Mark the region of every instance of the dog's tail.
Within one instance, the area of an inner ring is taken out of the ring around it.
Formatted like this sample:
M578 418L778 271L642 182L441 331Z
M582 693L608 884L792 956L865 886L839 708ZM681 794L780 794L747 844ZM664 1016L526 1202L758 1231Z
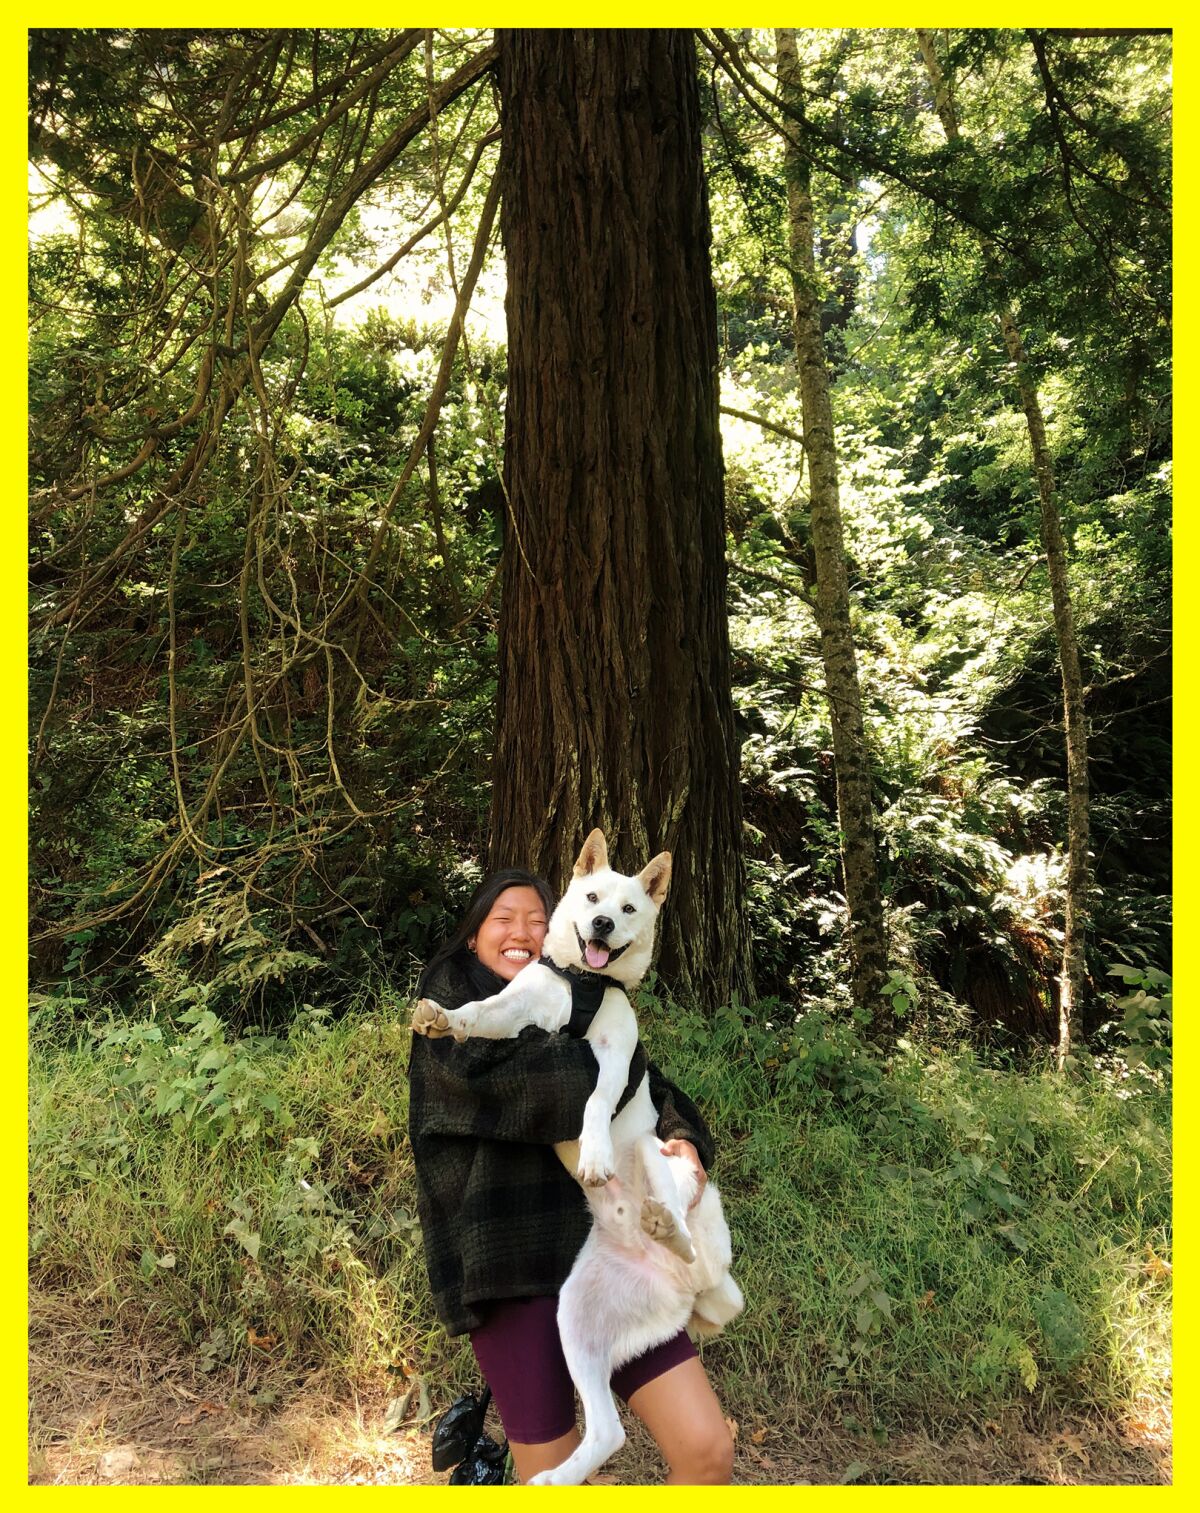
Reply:
M719 1282L695 1298L693 1305L693 1312L687 1326L690 1334L700 1337L708 1337L716 1334L744 1308L744 1298L739 1286L727 1271Z

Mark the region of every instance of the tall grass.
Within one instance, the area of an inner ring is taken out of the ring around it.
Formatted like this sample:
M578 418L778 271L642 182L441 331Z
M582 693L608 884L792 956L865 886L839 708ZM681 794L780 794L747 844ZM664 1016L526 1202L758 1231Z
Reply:
M1160 1083L1090 1066L1065 1083L1046 1065L989 1068L970 1051L906 1053L885 1068L863 1054L850 1035L816 1016L780 1055L780 1035L753 1010L726 1016L707 1043L693 1022L658 1018L648 1032L661 1065L708 1108L723 1145L716 1172L735 1239L737 1271L748 1299L746 1314L711 1351L762 1409L780 1397L809 1408L854 1404L882 1427L916 1415L945 1421L1057 1403L1120 1413L1147 1392L1161 1391L1169 1374L1170 1121L1168 1096Z
M1119 1413L1162 1386L1169 1370L1170 1100L1160 1077L1083 1066L1065 1082L1047 1067L988 1067L968 1050L904 1052L883 1066L845 1029L816 1014L785 1030L768 1020L776 1004L723 1014L713 1025L649 997L641 1013L651 1055L705 1109L719 1144L717 1168L747 1310L704 1354L732 1411L808 1415L833 1406L884 1427L916 1417L959 1422L1047 1404ZM34 1297L77 1308L99 1345L146 1333L215 1367L244 1353L358 1382L399 1366L436 1384L435 1402L475 1377L464 1343L447 1341L432 1314L421 1251L406 1125L407 999L385 991L373 1005L331 1026L309 1015L285 1037L229 1039L204 1017L73 1042L36 1029L31 1040L31 1217Z

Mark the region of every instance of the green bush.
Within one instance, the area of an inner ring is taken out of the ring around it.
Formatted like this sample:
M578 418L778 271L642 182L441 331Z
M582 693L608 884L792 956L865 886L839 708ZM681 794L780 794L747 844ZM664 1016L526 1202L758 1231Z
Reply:
M914 1416L967 1421L1022 1407L1118 1412L1162 1386L1170 1357L1170 1085L1097 1059L1061 1078L1048 1062L995 1066L967 1048L932 1053L905 1042L886 1060L844 1019L824 1009L797 1016L782 999L729 1007L711 1022L649 985L638 1007L650 1055L702 1106L718 1141L717 1169L747 1311L704 1351L732 1412L814 1413L828 1406L883 1427ZM264 1348L287 1370L319 1364L349 1382L405 1363L444 1393L473 1379L473 1359L435 1324L424 1270L406 1130L407 997L390 990L338 1020L308 1007L285 1035L234 1034L198 1004L167 1024L159 1017L97 1028L64 1044L52 1007L39 1001L31 1043L31 1214L33 1291L74 1307L95 1331L154 1331L168 1349L194 1351L208 1370Z

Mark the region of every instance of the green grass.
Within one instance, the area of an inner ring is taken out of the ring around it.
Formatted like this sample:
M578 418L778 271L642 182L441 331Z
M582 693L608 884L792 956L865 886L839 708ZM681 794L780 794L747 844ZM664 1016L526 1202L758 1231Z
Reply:
M1154 1079L1083 1068L1064 1082L1047 1068L995 1069L968 1052L909 1052L884 1069L847 1032L814 1015L795 1032L766 1028L767 1005L723 1015L714 1026L649 999L641 1012L651 1055L705 1108L719 1145L717 1169L748 1309L704 1354L732 1411L814 1413L831 1408L883 1429L914 1419L962 1422L1048 1405L1118 1414L1165 1388L1170 1367L1170 1096ZM447 1341L432 1315L420 1247L406 1123L407 1000L390 993L330 1028L312 1019L283 1039L232 1042L205 1020L164 1037L68 1046L35 1030L31 1054L31 1214L34 1295L71 1305L99 1341L145 1333L219 1366L269 1336L271 1359L299 1372L319 1367L352 1383L401 1365L439 1384L438 1395L476 1375L464 1343ZM155 1113L169 1086L185 1089L174 1113Z

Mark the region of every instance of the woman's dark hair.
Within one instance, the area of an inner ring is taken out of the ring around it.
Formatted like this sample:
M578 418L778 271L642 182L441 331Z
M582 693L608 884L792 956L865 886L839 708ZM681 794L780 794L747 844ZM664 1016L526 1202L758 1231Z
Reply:
M535 890L542 901L548 920L556 905L554 894L545 879L522 868L507 868L489 875L476 888L469 901L460 925L445 943L434 953L421 976L421 984L425 983L442 963L462 950L486 919L500 894L512 887L527 887Z

